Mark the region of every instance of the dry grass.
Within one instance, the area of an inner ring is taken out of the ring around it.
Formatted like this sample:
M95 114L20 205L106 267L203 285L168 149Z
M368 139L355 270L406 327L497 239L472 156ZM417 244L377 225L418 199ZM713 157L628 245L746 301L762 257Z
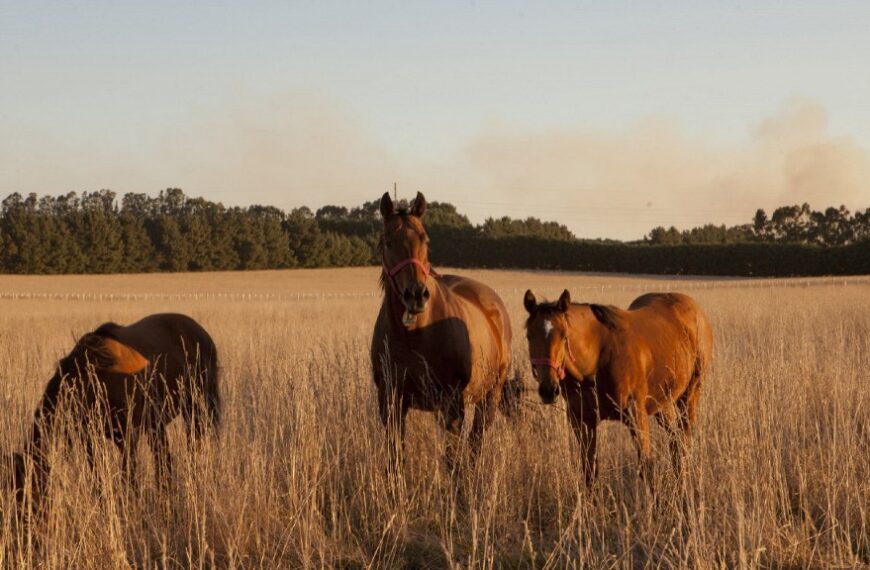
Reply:
M368 346L378 304L375 269L124 277L0 277L0 293L125 293L122 300L0 299L0 355L2 359L0 441L3 449L20 449L26 426L56 359L71 348L74 337L109 319L126 323L158 310L186 312L204 324L218 342L223 372L224 423L218 437L191 451L178 425L171 435L176 471L173 488L163 493L151 482L152 465L145 461L142 492L131 492L121 483L115 450L104 443L93 475L76 448L57 455L52 482L52 509L45 520L28 528L14 525L11 493L0 495L0 566L79 567L608 567L852 567L870 564L870 285L865 281L770 283L755 288L742 281L703 281L507 272L470 272L502 289L515 324L515 366L528 373L520 291L529 285L551 295L569 286L575 298L626 305L643 290L681 289L696 297L712 318L717 342L714 370L704 386L685 488L687 508L666 499L656 506L637 482L635 457L625 428L613 425L604 430L600 459L601 481L591 493L583 489L562 407L542 407L530 392L521 418L512 423L500 418L488 434L478 469L468 484L467 504L458 504L439 462L443 444L431 416L411 413L404 481L389 480L369 369ZM657 441L659 487L672 485L664 441ZM331 297L297 300L292 296L321 289ZM179 298L146 296L153 293L186 295ZM234 293L226 297L203 297L202 293Z

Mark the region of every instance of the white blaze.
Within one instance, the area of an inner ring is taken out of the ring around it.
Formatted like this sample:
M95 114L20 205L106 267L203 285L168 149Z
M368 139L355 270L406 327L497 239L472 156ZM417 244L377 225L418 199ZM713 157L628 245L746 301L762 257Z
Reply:
M544 328L545 337L549 337L553 329L553 325L551 321L549 320L544 320L543 326Z

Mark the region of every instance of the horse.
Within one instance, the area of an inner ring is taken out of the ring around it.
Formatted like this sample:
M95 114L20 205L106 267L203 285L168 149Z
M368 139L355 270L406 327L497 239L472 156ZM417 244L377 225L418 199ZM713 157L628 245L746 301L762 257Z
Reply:
M169 423L178 415L184 415L191 440L199 439L204 432L216 430L221 412L218 378L217 352L214 342L204 328L191 318L180 314L153 314L127 326L109 322L82 336L69 354L59 361L38 405L23 453L12 453L12 484L20 500L24 498L27 462L32 462L31 488L34 502L42 499L50 469L47 454L51 439L60 434L58 416L64 408L76 424L64 432L68 441L80 435L93 468L94 441L87 435L94 428L114 443L121 453L123 473L129 481L135 476L137 445L143 435L150 441L158 480L162 486L172 469L166 430Z
M673 465L678 477L682 477L684 448L688 445L704 377L711 363L713 344L712 328L703 311L691 297L678 293L647 293L635 299L627 310L599 304L573 304L566 289L555 303L539 303L530 289L524 295L524 306L528 313L526 327L532 370L538 382L538 392L543 403L552 404L561 392L567 401L568 420L580 444L582 470L589 487L596 479L597 426L601 420L619 420L629 426L638 455L641 476L653 491L652 473L653 465L648 417L652 414L669 433Z
M446 467L452 473L460 468L458 450L460 441L468 440L472 460L477 456L486 427L492 422L497 408L509 414L510 395L503 394L511 364L511 324L503 301L490 287L469 278L435 273L429 262L429 238L422 222L426 209L426 198L419 191L410 208L396 208L387 192L379 201L384 228L377 246L382 265L381 277L382 301L372 337L371 360L380 416L395 458L400 458L403 447L407 412L412 409L435 413L447 436Z

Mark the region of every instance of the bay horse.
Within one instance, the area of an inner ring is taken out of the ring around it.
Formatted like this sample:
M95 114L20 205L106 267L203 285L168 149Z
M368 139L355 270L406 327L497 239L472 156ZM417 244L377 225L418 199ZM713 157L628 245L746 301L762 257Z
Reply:
M380 416L393 451L402 454L407 411L413 409L436 413L447 436L446 464L451 472L459 468L458 443L468 437L472 461L477 455L484 431L498 408L508 411L503 393L511 363L511 325L507 311L500 297L488 286L466 277L436 274L429 264L429 239L422 222L426 209L426 198L418 192L410 208L396 208L388 193L381 198L380 207L384 225L378 248L382 263L381 281L383 296L372 339L371 360Z
M641 475L653 491L652 474L653 465L648 416L653 415L669 433L673 464L679 478L682 474L682 455L694 423L703 379L710 365L713 346L712 328L703 311L691 297L678 293L647 293L635 299L627 310L596 304L572 304L569 292L565 290L556 303L538 303L531 290L525 292L524 305L529 315L526 324L530 358L542 403L553 403L561 392L567 401L568 420L580 444L582 469L589 486L596 478L597 427L601 420L620 420L629 427L638 453Z
M150 440L158 482L165 485L165 475L172 471L166 429L168 424L179 414L184 415L190 437L199 438L205 430L216 428L220 418L220 403L216 346L206 330L191 318L180 314L154 314L127 326L107 322L79 339L70 353L59 361L38 405L23 453L13 453L13 485L20 499L24 496L27 459L33 464L31 487L35 501L41 500L50 470L47 454L51 439L58 433L57 414L64 408L78 425L71 426L75 433L66 432L67 439L80 434L90 461L93 466L93 441L87 435L92 427L113 441L121 452L123 471L128 479L135 476L136 447L142 435Z

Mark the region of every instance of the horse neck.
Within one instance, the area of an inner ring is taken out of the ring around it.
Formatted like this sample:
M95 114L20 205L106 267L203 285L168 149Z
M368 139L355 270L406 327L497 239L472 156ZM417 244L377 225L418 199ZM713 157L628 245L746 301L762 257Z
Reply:
M572 343L572 350L575 357L579 355L588 355L588 362L577 363L577 367L583 377L594 376L598 370L609 364L609 348L614 340L614 332L595 318L589 310L589 315L584 314L576 315L576 318L584 319L588 318L592 320L590 331L583 340L583 345L578 347L577 340L579 336L576 332L568 337L574 339Z

